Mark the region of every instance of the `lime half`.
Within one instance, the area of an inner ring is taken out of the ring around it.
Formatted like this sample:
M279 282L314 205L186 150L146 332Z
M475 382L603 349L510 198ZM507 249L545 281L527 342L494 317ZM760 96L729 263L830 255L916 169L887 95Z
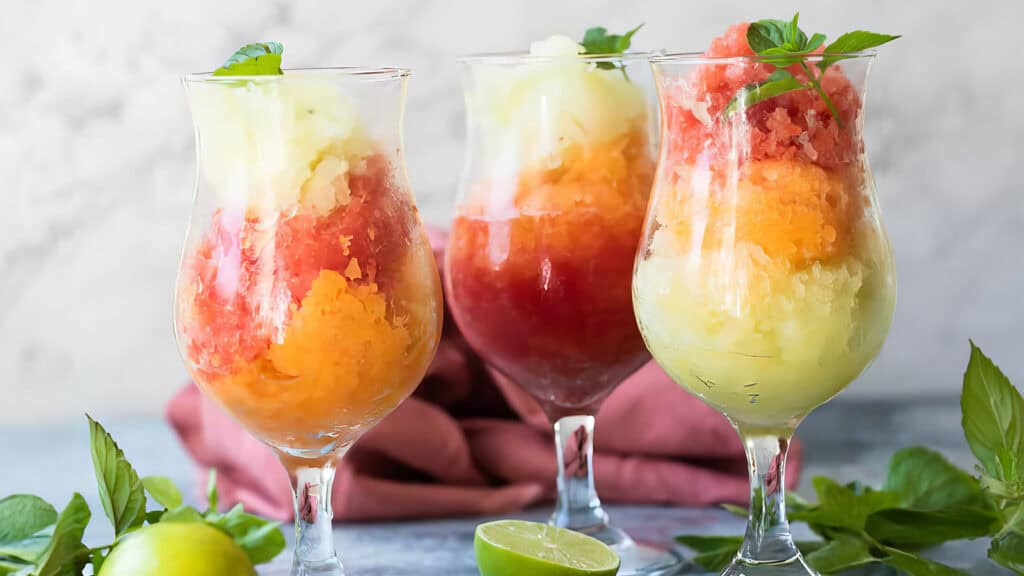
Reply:
M482 576L613 576L618 572L620 561L617 555L605 544L591 537L569 530L538 523L515 520L502 520L479 525L476 529L474 546L478 568Z

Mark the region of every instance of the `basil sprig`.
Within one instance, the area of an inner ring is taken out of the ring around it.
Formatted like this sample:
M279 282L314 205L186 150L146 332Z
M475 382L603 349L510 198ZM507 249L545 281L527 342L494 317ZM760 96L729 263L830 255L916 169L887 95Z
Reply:
M751 23L746 34L747 45L766 63L780 67L763 82L744 85L723 109L722 119L727 119L738 110L788 92L807 89L817 92L840 127L843 123L832 101L820 84L820 78L828 67L854 53L877 47L896 39L901 36L875 33L861 30L845 33L826 46L816 66L817 73L807 65L807 59L825 43L827 37L819 32L809 36L798 26L799 12L789 21L769 19L761 20ZM783 68L798 64L807 79L804 83Z
M632 37L645 25L641 24L623 34L609 34L605 27L594 27L587 29L580 44L584 47L584 55L610 55L621 54L627 51L631 45ZM618 67L613 62L596 62L597 68L610 70ZM624 66L621 71L626 75Z

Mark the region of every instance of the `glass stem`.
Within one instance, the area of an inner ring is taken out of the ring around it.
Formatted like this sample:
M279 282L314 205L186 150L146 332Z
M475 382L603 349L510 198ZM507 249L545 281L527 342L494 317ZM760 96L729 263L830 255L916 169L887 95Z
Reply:
M603 509L595 488L593 473L593 437L595 417L587 415L561 417L554 425L558 469L557 486L557 500L555 510L549 522L555 526L567 528L586 533L598 533L608 528L608 515Z
M330 462L321 466L288 466L294 500L295 524L295 553L291 572L291 576L344 576L344 571L335 551L332 523L333 515L331 496L335 472L334 462Z
M786 513L785 492L785 465L792 432L781 434L747 433L740 427L740 434L744 443L748 462L751 488L749 514L745 539L738 553L738 560L748 564L779 563L791 561L799 556L799 551L793 541Z

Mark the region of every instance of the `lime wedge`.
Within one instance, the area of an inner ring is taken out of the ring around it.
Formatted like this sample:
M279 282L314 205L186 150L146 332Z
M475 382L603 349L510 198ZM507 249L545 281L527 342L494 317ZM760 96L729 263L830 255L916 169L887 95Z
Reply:
M616 554L607 546L594 538L569 530L538 523L514 520L502 520L479 525L476 529L474 546L478 568L482 576L613 576L618 572L620 561Z

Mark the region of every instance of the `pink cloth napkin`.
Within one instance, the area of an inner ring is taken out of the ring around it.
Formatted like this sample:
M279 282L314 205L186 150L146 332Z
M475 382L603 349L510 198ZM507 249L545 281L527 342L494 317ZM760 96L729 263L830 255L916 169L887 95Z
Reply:
M554 498L556 466L551 426L531 398L489 368L469 348L448 317L438 354L416 393L365 435L339 464L333 495L335 518L347 520L386 520L407 518L506 513ZM739 438L722 416L679 388L653 361L622 383L606 401L597 418L594 466L598 491L605 502L687 505L706 505L723 502L746 503L748 495L746 466ZM222 505L243 502L250 511L284 520L292 518L292 507L287 477L272 451L252 437L190 383L169 402L166 416L201 469L216 468ZM799 443L789 453L787 484L795 486L800 459ZM439 264L444 241L443 234L431 234Z

